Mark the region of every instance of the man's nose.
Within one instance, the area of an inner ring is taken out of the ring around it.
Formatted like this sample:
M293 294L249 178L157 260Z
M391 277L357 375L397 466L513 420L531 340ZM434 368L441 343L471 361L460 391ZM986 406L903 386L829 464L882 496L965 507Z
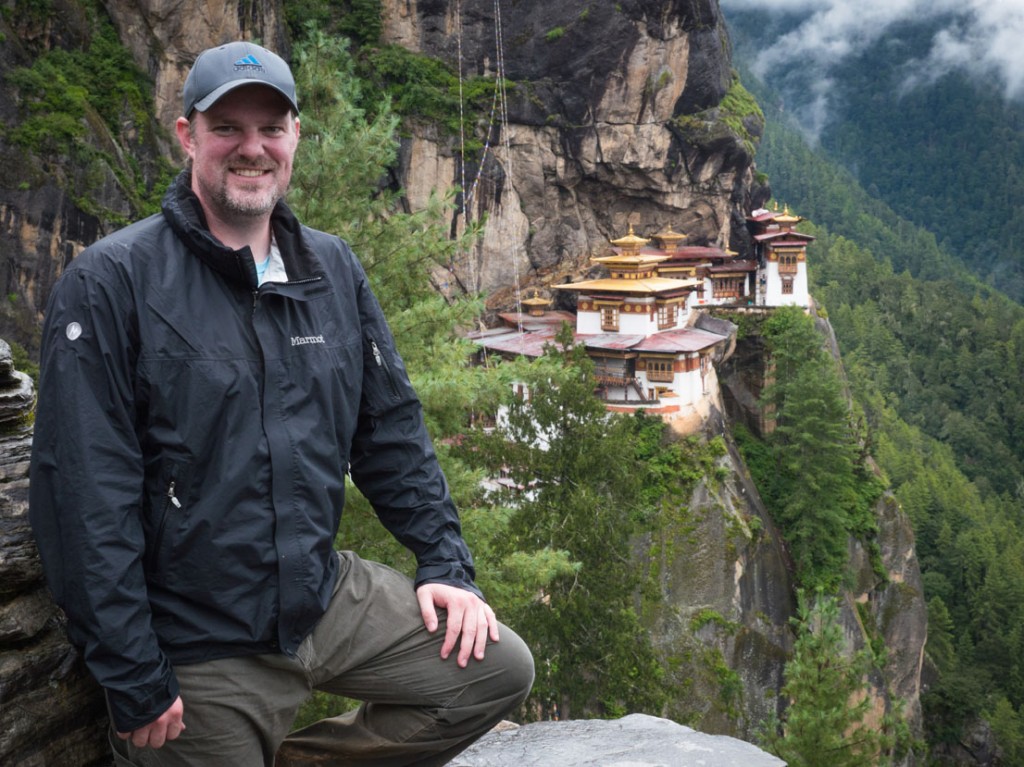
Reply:
M238 150L239 153L247 157L254 157L264 154L264 149L263 138L258 130L247 130L242 133Z

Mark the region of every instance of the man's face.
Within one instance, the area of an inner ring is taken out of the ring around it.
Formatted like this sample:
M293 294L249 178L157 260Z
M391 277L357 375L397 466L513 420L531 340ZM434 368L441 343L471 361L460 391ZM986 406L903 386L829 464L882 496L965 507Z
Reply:
M240 87L228 93L204 112L196 112L191 124L183 117L177 123L178 137L192 162L192 186L207 212L227 224L245 225L269 214L288 188L299 134L299 122L292 114L286 100L270 88L257 85Z

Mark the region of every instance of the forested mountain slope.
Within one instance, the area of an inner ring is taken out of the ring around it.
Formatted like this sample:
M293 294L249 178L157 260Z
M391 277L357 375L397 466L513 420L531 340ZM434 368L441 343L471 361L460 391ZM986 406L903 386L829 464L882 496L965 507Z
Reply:
M767 131L758 153L759 169L768 173L774 196L814 222L819 239L809 253L812 292L833 323L853 393L865 413L871 449L914 524L929 610L929 639L926 650L933 671L922 698L928 737L936 763L985 764L985 726L995 730L1004 764L1021 764L1024 728L1024 426L1024 307L973 275L956 250L864 190L852 174L820 148L813 151L782 106L778 93L746 72L743 82L756 93L766 114ZM992 238L999 239L1013 221L996 215L987 222ZM871 142L845 145L844 157L853 157L859 145L867 156L879 148ZM931 117L936 124L956 123L956 117L936 108ZM897 147L907 156L918 156L918 145L908 142ZM956 223L965 225L971 205L960 205Z

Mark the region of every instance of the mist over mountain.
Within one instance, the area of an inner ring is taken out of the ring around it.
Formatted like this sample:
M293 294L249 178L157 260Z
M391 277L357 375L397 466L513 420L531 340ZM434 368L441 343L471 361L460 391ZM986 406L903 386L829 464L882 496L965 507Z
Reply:
M722 3L733 39L737 66L759 80L805 137L850 171L865 189L905 218L933 232L942 244L984 281L1018 301L1024 299L1024 217L1019 204L1024 198L1024 48L1019 44L1024 26L1024 12L1019 3L832 2L828 3L782 2L764 11L746 0L727 0Z

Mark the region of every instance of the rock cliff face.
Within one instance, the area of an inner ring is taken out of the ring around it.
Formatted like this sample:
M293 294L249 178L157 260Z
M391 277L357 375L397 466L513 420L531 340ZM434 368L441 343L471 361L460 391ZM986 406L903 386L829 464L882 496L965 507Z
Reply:
M735 449L723 461L725 479L714 488L702 487L690 502L697 515L693 532L681 541L677 577L665 584L665 592L679 614L674 629L667 623L663 637L683 648L700 648L691 655L701 661L687 672L699 681L701 664L705 667L704 694L696 696L710 702L699 723L700 729L751 737L751 730L779 700L765 700L765 692L781 687L784 660L792 648L792 636L787 624L794 611L792 569L786 551ZM878 525L876 562L861 541L849 540L848 585L842 593L841 618L850 652L881 641L887 650L883 671L869 680L873 722L902 706L902 715L917 738L922 734L921 683L927 628L927 613L910 520L887 494L878 501L874 510ZM746 334L719 373L728 420L760 433L765 420L757 401L768 373L766 352L758 334ZM817 319L824 344L838 356L838 347L828 321ZM905 757L902 765L920 764L912 753ZM739 679L725 672L732 669Z
M628 0L619 4L523 0L506 6L498 18L495 3L480 0L417 2L385 0L385 36L410 48L445 60L468 76L502 74L509 81L506 124L493 133L492 149L479 165L469 168L465 186L475 192L465 213L468 218L488 217L487 236L476 252L455 270L460 285L503 299L500 290L515 282L544 285L587 270L589 255L605 253L608 240L624 234L630 222L648 234L669 225L690 235L689 244L739 245L743 237L743 213L766 194L752 183L752 147L725 125L721 103L731 83L729 44L717 3L710 0ZM404 143L400 178L414 206L421 204L429 192L463 183L455 141L438 139L433 131L414 128ZM700 131L676 118L699 115ZM750 120L749 135L760 136L761 124Z

